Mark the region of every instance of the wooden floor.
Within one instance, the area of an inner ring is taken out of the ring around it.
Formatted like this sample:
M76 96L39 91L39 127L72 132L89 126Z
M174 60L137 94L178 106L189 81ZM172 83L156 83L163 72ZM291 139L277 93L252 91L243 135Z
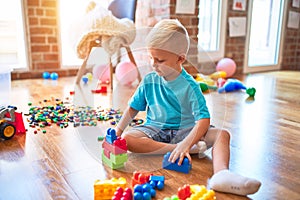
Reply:
M193 155L193 168L189 174L182 174L177 172L161 169L162 156L145 156L133 154L128 154L128 160L124 168L114 171L102 164L100 151L101 143L97 141L97 136L103 135L106 129L114 126L107 122L98 122L97 127L73 127L71 123L67 128L61 128L54 125L43 129L47 132L38 131L35 135L36 128L29 127L27 122L28 116L24 116L25 124L28 130L25 135L17 135L9 141L0 141L0 200L27 199L77 199L86 200L93 199L93 184L96 179L103 179L115 177L125 177L129 183L134 170L145 170L157 175L164 175L166 179L164 191L157 191L157 199L162 199L177 193L177 189L185 184L201 184L206 185L212 174L212 162L209 155L202 160ZM239 78L248 87L255 87L257 91L255 99L249 99L247 94L243 91L221 94L211 92L205 94L212 117L212 123L216 126L228 129L232 132L230 169L237 173L260 180L263 184L256 194L245 197L221 193L216 193L217 199L228 200L240 200L249 199L266 200L283 199L296 200L300 198L300 72L283 71L254 74ZM124 109L128 99L135 87L129 88L116 84L114 91L106 94L91 94L92 84L74 87L75 77L67 78L60 78L56 81L48 80L22 80L12 81L12 89L10 99L11 105L17 106L18 110L25 114L29 112L29 102L36 106L54 105L57 99L63 100L65 104L87 105L104 108ZM75 95L70 95L70 91L75 91ZM139 117L144 117L142 113Z

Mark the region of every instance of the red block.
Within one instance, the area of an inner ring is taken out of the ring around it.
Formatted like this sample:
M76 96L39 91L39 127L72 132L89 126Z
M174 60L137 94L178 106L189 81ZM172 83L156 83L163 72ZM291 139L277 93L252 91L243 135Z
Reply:
M121 149L128 151L126 150L128 150L127 147L126 140L119 137L115 140L114 140L113 144Z
M138 184L144 184L148 182L149 182L150 176L153 175L152 173L148 172L141 172L135 171L133 174L132 183L132 187L133 189L135 185Z
M121 154L127 153L127 147L126 145L126 149L122 148L120 148L120 147L113 144L108 143L107 141L103 141L102 146L102 148L116 155Z
M191 194L190 187L190 186L186 184L187 185L183 185L185 186L179 188L178 191L177 196L180 198L178 199L184 200L190 197L192 193Z

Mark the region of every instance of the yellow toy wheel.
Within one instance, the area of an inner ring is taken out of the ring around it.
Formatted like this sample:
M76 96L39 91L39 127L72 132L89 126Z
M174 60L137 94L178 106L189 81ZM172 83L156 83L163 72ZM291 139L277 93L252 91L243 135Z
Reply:
M1 123L0 130L0 137L6 140L10 139L14 136L16 132L16 128L11 124L7 123L3 123L2 125Z

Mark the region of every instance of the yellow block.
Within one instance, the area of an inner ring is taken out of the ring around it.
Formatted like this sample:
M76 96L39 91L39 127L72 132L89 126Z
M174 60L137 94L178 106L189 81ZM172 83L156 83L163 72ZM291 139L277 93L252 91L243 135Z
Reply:
M99 200L112 199L114 193L118 187L122 187L124 190L126 187L127 183L125 178L123 177L119 177L121 178L114 178L107 180L96 180L94 183L94 200Z

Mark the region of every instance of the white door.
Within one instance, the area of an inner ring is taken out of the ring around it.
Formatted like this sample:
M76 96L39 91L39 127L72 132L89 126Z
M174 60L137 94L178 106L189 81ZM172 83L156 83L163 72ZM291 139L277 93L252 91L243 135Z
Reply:
M244 73L265 71L274 70L280 69L281 55L281 51L283 38L283 34L284 29L283 25L284 19L284 13L286 6L287 1L281 0L250 0L249 3L248 26L248 32L246 40L246 47L244 67Z

